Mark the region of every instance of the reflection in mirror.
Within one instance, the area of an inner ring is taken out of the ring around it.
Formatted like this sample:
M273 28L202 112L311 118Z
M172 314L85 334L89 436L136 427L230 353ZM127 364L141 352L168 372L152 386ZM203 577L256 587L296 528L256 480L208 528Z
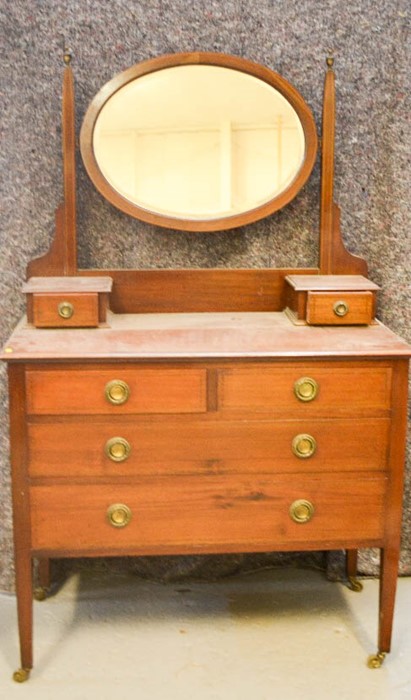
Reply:
M142 208L166 216L196 220L212 220L249 211L271 200L287 189L296 177L304 162L306 147L302 125L296 111L281 93L263 80L238 70L212 65L180 65L145 74L124 85L107 100L98 115L93 132L93 150L99 168L110 185L128 200Z

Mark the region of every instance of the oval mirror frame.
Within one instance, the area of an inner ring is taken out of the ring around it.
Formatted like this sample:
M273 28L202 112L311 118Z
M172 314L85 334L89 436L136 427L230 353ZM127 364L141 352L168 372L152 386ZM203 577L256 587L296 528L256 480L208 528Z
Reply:
M135 65L116 76L100 90L90 104L83 121L80 136L80 147L83 161L89 176L99 192L112 204L125 213L148 223L171 229L198 232L216 231L236 228L259 220L286 206L295 197L306 182L313 168L317 151L317 136L314 118L308 105L298 91L285 79L270 69L242 58L218 53L196 52L160 56ZM141 77L167 68L188 65L209 65L232 69L255 77L271 86L282 95L294 110L300 122L304 137L304 156L300 167L294 179L277 195L260 205L237 214L207 219L189 218L164 215L134 203L114 188L102 172L94 151L93 139L95 127L101 111L111 97L125 86Z

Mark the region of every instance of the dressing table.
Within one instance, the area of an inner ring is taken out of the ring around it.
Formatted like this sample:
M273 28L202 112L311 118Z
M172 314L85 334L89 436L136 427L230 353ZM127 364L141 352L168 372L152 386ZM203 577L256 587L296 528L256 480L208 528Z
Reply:
M357 548L379 547L381 556L378 646L368 665L378 668L390 646L400 542L409 346L374 318L378 287L368 279L366 262L346 251L340 235L339 210L333 199L335 97L332 58L327 61L322 122L319 262L316 268L216 270L82 270L77 266L74 95L70 55L66 54L63 87L64 202L57 208L55 237L48 254L29 263L24 289L28 311L1 352L8 365L17 601L22 665L13 677L25 682L32 667L33 557L39 560L40 584L47 589L50 558L346 549L347 574L353 588L361 587L356 578ZM157 57L129 68L104 86L91 103L81 128L80 145L85 168L100 194L126 214L156 225L179 230L213 232L242 226L274 214L296 197L312 171L317 151L317 131L310 108L296 89L272 70L237 57L206 52Z

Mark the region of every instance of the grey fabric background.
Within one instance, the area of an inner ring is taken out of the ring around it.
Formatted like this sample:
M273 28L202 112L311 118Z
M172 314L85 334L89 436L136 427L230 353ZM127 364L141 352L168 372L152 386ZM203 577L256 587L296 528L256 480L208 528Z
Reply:
M151 0L133 1L59 0L1 0L2 63L1 78L2 113L2 216L0 247L1 318L0 341L4 342L25 307L20 290L27 262L47 250L53 231L55 209L62 197L61 127L60 122L61 103L62 53L65 42L72 48L76 88L78 129L90 99L107 80L133 63L164 53L198 50L220 51L245 57L273 68L296 86L310 105L320 126L324 60L328 48L335 50L338 106L336 158L336 200L341 204L343 236L350 250L368 259L371 279L381 285L377 315L394 330L410 340L409 273L410 144L408 119L410 112L409 29L411 12L407 0L330 0L326 3L310 0L295 3L288 0ZM82 267L256 267L317 264L319 163L306 188L289 207L266 220L239 230L213 234L192 234L171 232L129 219L105 202L92 186L78 162L78 195L79 256ZM13 583L7 421L7 388L4 367L0 370L0 589L12 591ZM210 577L240 568L289 561L290 557L257 556L178 559L132 562L139 572L164 578L189 572ZM411 532L410 481L408 476L401 572L411 574ZM372 552L362 556L361 571L374 573L377 555ZM313 565L323 564L321 555L310 558Z

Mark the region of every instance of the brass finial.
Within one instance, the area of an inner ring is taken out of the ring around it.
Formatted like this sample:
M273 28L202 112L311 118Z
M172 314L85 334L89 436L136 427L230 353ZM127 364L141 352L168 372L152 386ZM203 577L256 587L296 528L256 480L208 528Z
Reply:
M63 59L66 66L70 65L72 58L72 53L70 48L66 47L65 46L64 51Z
M326 60L326 64L328 68L332 68L334 63L333 51L330 49L329 48L328 53Z

